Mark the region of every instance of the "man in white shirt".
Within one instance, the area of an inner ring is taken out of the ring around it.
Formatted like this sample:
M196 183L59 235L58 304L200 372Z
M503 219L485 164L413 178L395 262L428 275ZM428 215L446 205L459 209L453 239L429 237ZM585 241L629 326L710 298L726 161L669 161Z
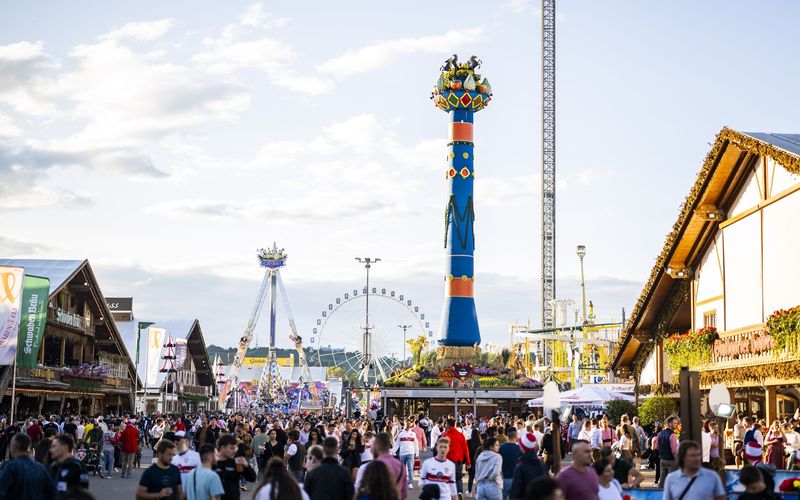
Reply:
M439 490L439 500L450 498L452 500L458 499L457 494L455 480L455 464L446 458L449 448L449 438L440 438L436 444L436 455L424 461L420 469L420 486L423 488L430 484L438 486Z
M185 492L186 490L186 479L191 471L202 465L201 457L197 451L189 449L189 441L184 430L175 432L175 438L177 442L177 453L172 460L172 465L176 466L180 470L182 485Z
M440 418L435 425L431 428L431 438L429 442L434 443L438 442L439 437L445 432L443 420Z
M411 429L411 419L406 419L404 428L397 433L394 446L391 451L392 454L399 454L399 459L401 463L405 464L407 471L408 488L413 490L413 474L414 460L419 457L419 444L415 433Z
M469 440L471 438L472 434L473 424L473 420L471 416L467 416L465 423L462 428L462 432L465 437L465 439Z

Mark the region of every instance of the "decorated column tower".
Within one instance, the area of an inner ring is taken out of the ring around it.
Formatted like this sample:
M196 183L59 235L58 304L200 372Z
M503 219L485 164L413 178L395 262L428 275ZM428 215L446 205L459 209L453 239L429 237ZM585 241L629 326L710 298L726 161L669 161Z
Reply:
M491 98L491 88L487 80L476 72L482 63L473 55L468 62L459 64L457 56L453 55L441 69L441 73L433 92L432 99L438 108L449 113L451 119L447 161L446 178L450 185L450 194L445 213L445 236L444 243L447 254L447 267L445 275L445 299L438 342L442 346L443 356L451 359L468 357L480 342L480 335L473 293L475 279L473 258L475 245L473 187L475 177L474 160L473 127L474 114L485 107Z

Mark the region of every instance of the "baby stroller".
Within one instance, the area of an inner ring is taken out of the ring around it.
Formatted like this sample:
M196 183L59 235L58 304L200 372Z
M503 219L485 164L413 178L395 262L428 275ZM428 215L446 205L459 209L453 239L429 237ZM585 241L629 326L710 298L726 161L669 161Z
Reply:
M87 473L91 473L96 477L100 472L102 459L102 455L99 450L97 445L90 445L82 461L85 467L86 467Z

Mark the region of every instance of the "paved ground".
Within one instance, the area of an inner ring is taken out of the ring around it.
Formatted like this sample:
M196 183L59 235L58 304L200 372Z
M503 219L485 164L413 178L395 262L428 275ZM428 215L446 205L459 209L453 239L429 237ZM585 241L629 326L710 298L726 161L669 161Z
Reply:
M90 476L90 491L100 500L127 500L135 498L135 490L142 472L145 469L134 469L132 477L123 479L119 477L119 473L114 473L112 479L103 479L98 476ZM642 470L645 477L645 481L642 486L651 486L654 478L654 471ZM152 460L152 452L148 449L143 452L142 465L149 465ZM249 491L242 494L242 500L251 500L255 485L249 483ZM420 489L418 488L409 491L409 500L417 500ZM423 454L423 459L430 455L430 452ZM463 482L466 489L466 475ZM415 487L417 482L415 478Z

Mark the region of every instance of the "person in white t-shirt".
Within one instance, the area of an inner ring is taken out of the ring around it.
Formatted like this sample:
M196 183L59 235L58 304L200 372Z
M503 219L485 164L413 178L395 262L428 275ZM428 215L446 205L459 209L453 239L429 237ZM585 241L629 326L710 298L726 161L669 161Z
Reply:
M411 429L412 421L409 419L405 421L405 427L397 433L394 446L391 451L392 454L398 454L401 463L405 464L407 471L408 488L413 490L413 472L414 460L419 457L419 444L416 435Z
M443 420L440 418L435 425L431 428L431 438L429 442L434 443L438 442L439 437L445 432Z
M184 491L186 491L186 479L191 471L202 465L201 457L197 451L189 449L189 441L184 430L175 432L175 438L177 442L177 452L172 461L172 465L176 466L180 471L182 484Z
M367 432L363 435L364 449L361 455L361 465L366 464L374 459L372 448L373 443L375 439L375 433L372 431L365 431Z
M458 498L455 484L456 474L455 464L446 458L449 448L450 442L448 438L440 438L436 444L436 455L424 461L420 469L420 487L423 488L427 485L432 484L437 485L439 489L439 498L455 500Z

